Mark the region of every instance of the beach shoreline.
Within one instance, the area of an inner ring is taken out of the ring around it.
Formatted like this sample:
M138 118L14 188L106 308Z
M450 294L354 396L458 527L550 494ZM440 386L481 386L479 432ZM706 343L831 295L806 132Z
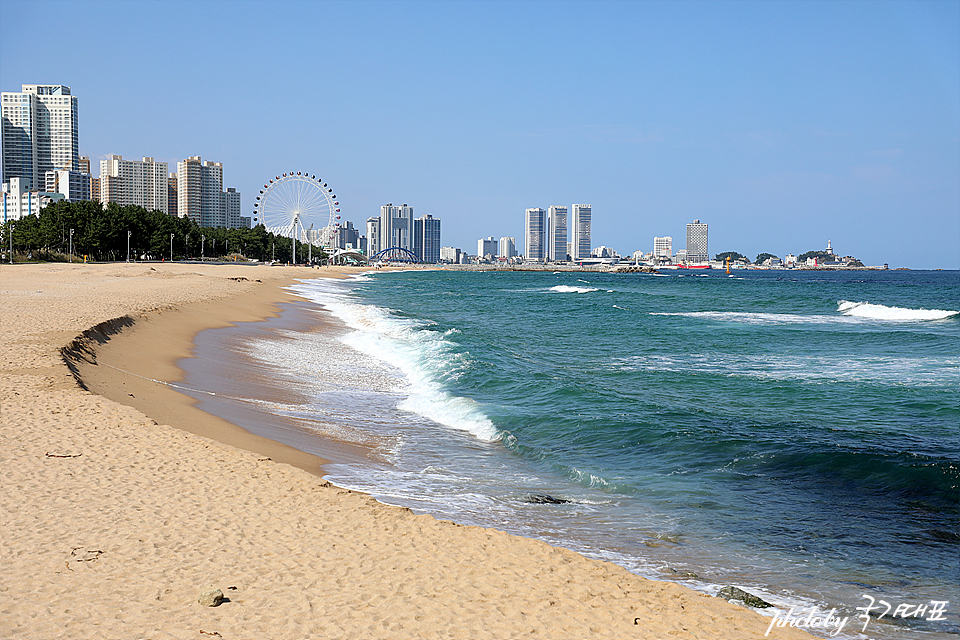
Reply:
M770 618L672 583L648 581L618 567L536 541L419 515L325 483L319 458L251 436L220 419L201 419L190 401L176 408L150 379L174 382L180 375L172 364L187 351L199 329L266 318L292 297L283 284L325 273L297 268L135 264L131 265L22 265L0 269L0 318L12 337L3 348L0 474L7 489L0 500L0 635L11 638L97 637L230 638L583 637L804 638L810 635L790 627L769 629ZM116 372L101 382L118 401L79 388L60 355L83 332L100 326L88 335L93 352L107 336L114 347L126 344L126 354L111 363ZM197 594L210 584L221 589L229 600L214 608L197 604ZM363 455L362 449L348 448L336 454Z
M256 283L249 293L222 299L194 303L148 313L119 324L114 334L109 327L90 329L85 339L64 349L64 358L71 363L79 383L94 393L135 408L159 423L175 425L192 433L265 456L277 462L289 464L322 477L325 451L337 459L361 460L368 454L364 448L348 442L340 442L312 434L311 438L321 451L318 455L258 434L253 430L223 418L219 412L209 412L198 408L198 402L183 384L182 360L195 357L195 339L203 331L276 319L285 307L301 299L286 289L300 278L286 276ZM342 272L329 270L322 272L301 269L303 277L343 278ZM86 351L92 343L95 357L88 357Z

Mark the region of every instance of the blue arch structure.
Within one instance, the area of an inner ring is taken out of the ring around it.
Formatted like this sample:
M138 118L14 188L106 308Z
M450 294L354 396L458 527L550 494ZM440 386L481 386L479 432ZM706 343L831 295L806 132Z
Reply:
M370 262L382 261L387 262L398 262L419 263L420 261L415 254L408 250L400 247L392 247L377 253L370 257Z

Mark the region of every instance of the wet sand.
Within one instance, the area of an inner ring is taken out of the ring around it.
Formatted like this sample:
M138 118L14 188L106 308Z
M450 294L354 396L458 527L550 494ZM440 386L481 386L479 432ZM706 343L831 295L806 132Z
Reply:
M316 270L268 266L134 265L20 265L0 267L0 319L6 335L0 365L0 636L7 638L509 638L762 638L771 621L749 610L674 584L644 580L614 565L490 529L463 526L378 503L368 496L336 488L322 479L322 458L253 434L196 408L189 397L156 380L175 384L183 377L175 362L191 354L193 338L200 329L274 317L280 304L294 304L295 298L280 288L293 278L329 275ZM369 456L369 448L326 439L321 454L328 459ZM219 587L228 600L216 607L201 606L196 597L207 586ZM79 388L60 352L66 345L68 358L90 390ZM793 629L774 629L768 637L810 637Z

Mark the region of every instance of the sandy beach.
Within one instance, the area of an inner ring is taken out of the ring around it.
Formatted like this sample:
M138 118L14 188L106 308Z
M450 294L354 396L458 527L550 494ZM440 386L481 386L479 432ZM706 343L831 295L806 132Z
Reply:
M333 486L322 478L323 459L254 435L194 407L190 398L159 382L176 383L181 375L175 361L190 355L193 338L202 329L270 317L294 297L282 288L299 277L343 277L340 269L184 264L0 265L0 325L4 328L0 384L0 637L13 639L92 638L206 639L405 638L693 638L727 640L812 637L796 628L769 628L771 618L673 583L649 581L612 564L499 531L441 521ZM365 446L324 441L325 457L363 459ZM198 596L210 587L221 590L226 600L212 607L198 603Z

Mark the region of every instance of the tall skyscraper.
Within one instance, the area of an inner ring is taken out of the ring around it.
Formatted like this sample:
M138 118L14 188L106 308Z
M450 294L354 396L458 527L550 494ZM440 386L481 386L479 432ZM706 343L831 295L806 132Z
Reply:
M367 253L368 257L381 251L381 244L380 231L381 217L374 216L367 219L366 224L366 232L368 252Z
M36 190L42 190L45 186L45 172L60 169L79 171L78 117L77 98L71 95L70 88L62 85L24 85L21 92L0 92L0 116L2 120L2 162L3 182L9 182L13 177L21 178L21 185Z
M379 226L380 242L376 251L382 251L394 246L399 246L393 244L395 236L395 225L394 220L398 217L399 208L390 203L381 206L380 221Z
M706 262L709 260L708 247L708 225L700 222L698 218L692 223L687 224L686 229L686 258L688 262L697 263Z
M224 214L226 221L226 226L232 228L245 227L249 228L249 221L244 225L241 214L241 194L234 188L228 188L222 193Z
M175 172L170 172L168 176L168 196L167 200L168 204L168 214L172 216L179 217L178 210L178 174Z
M413 247L414 215L414 209L406 204L402 204L398 209L398 225L395 230L399 231L397 238L398 244L392 246L399 246L404 249L412 251Z
M541 262L546 259L546 227L546 212L541 208L532 208L526 209L525 216L525 259L529 261L536 261Z
M395 206L389 203L381 207L380 224L380 250L397 247L412 251L413 214L415 210L406 204Z
M130 205L141 206L150 211L157 210L169 214L168 201L168 166L166 162L154 162L153 157L144 157L142 161L133 161L125 160L119 155L113 155L108 159L100 161L100 201L105 205L111 201L123 206Z
M223 187L223 168L221 162L202 161L200 156L194 156L177 163L177 213L179 217L186 217L205 227L227 227L228 223L224 208ZM165 188L168 183L164 180Z
M419 260L428 263L437 263L440 259L440 218L433 218L430 213L414 220L414 245L413 252Z
M568 210L567 206L552 205L548 208L547 225L547 242L546 240L547 260L561 262L567 260L567 226Z
M672 259L672 237L666 236L668 237L654 237L654 246L653 255L654 259L664 259L668 261Z
M575 261L591 257L591 222L592 206L589 204L574 204L572 218L572 246L573 252L572 259Z

